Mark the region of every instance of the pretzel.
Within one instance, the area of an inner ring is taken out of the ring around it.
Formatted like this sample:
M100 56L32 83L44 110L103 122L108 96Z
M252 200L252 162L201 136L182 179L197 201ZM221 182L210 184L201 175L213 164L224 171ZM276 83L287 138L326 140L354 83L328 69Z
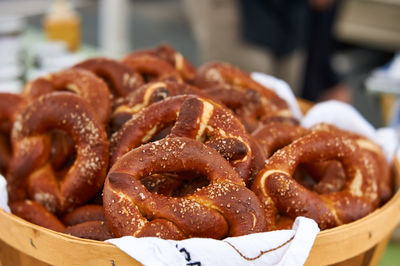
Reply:
M149 55L158 57L164 60L174 67L175 69L184 80L191 83L194 79L196 74L196 68L178 52L173 48L171 46L163 44L154 49L150 49L138 51L135 51L127 56L133 58L131 57L142 55Z
M0 174L6 174L9 162L11 158L12 154L10 139L10 135L14 121L15 121L18 114L23 108L25 105L25 101L20 95L7 93L0 93Z
M127 95L134 90L145 83L140 74L136 73L129 67L118 61L112 59L104 58L91 58L93 59L88 59L74 66L76 68L85 69L92 72L104 80L108 85L108 86L115 97L123 97Z
M302 165L305 172L301 178L296 180L302 183L301 184L318 193L323 194L340 191L343 188L346 177L343 168L339 162L335 161L330 161L326 162L323 162L307 164ZM295 124L291 121L287 121L283 122L279 121L271 121L251 134L260 144L264 150L267 158L269 158L274 152L288 145L297 139L310 133L311 131ZM302 180L304 176L309 174L314 181L310 184L305 183L309 180Z
M377 167L379 170L379 174L376 176L378 184L379 192L379 197L381 200L381 204L382 204L389 200L393 193L392 186L393 188L393 181L391 177L390 168L381 148L375 143L369 139L362 136L358 134L340 129L333 126L325 123L321 123L313 127L312 130L317 131L333 131L337 133L348 137L354 140L359 148L364 152L368 153L372 158L374 165L373 167Z
M7 188L10 202L18 201L28 198L36 200L52 212L61 213L68 211L84 203L97 193L103 185L108 165L108 141L103 125L99 122L97 116L87 102L74 94L62 92L55 92L43 96L34 101L19 115L12 132L14 155L10 163ZM46 133L53 128L63 130L69 134L75 142L77 155L75 160L64 176L56 176L49 161L50 153L50 139Z
M123 58L122 62L127 65L133 70L141 74L146 82L153 81L159 81L168 80L181 81L180 75L175 69L174 67L164 60L156 56L147 54L130 54Z
M79 207L70 212L63 216L61 220L65 225L70 226L76 225L79 224L90 221L106 221L104 214L104 210L102 206L100 205L88 204Z
M288 214L292 219L298 216L305 216L314 219L322 230L356 220L373 211L379 205L378 185L375 177L379 172L371 157L366 155L351 138L341 135L334 131L315 131L296 140L289 145L281 149L268 159L264 168L260 171L252 185L252 189L264 205L269 230L274 229L277 211ZM343 191L320 195L305 188L295 181L292 177L297 166L301 163L306 163L326 160L337 160L341 162L346 173L347 178Z
M166 239L183 239L189 237L209 237L219 239L228 236L236 236L263 231L265 224L263 213L260 203L253 193L245 187L242 180L227 162L214 150L199 142L190 139L177 137L165 139L144 145L131 151L117 161L108 174L105 185L103 195L105 214L112 231L117 238L126 235L139 237L146 236L154 236ZM180 172L189 171L206 175L210 181L209 185L199 189L192 194L182 197L169 197L151 193L141 184L140 179L152 173Z
M249 138L242 124L228 111L212 101L197 97L193 97L185 100L180 110L178 118L174 126L171 130L170 137L188 137L204 143L208 146L213 148L219 152L234 168L247 184L251 176L252 158L252 152Z
M65 226L60 222L58 218L39 203L34 201L28 200L13 202L9 204L11 210L14 215L18 216L23 219L37 225L56 231L60 232L64 232Z
M95 240L104 241L109 239L114 238L114 236L109 227L105 221L88 221L76 225L70 226L69 226L65 229L64 233L67 234L82 238Z
M233 115L214 103L205 99L190 95L188 96L179 96L171 97L151 105L125 123L123 127L112 136L110 142L111 165L115 163L122 155L146 142L150 141L157 132L169 125L173 125L171 132L170 137L176 137L176 136L192 138L202 142L206 141L206 145L212 147L218 151L226 158L245 181L249 180L251 168L251 160L252 156L247 134L240 123Z
M91 106L95 109L98 116L103 124L107 123L111 113L111 106L110 93L107 86L104 81L99 78L89 71L81 69L69 69L48 75L44 77L41 77L30 82L24 87L22 95L31 101L43 95L56 91L70 91L80 96L88 101Z
M119 128L134 114L151 104L162 100L168 97L180 95L186 95L191 94L206 97L205 93L194 87L184 83L180 83L172 81L163 81L159 82L151 82L144 85L139 88L127 96L116 101L113 114L111 120L112 127L114 131Z
M113 165L122 155L139 146L152 140L153 136L158 132L167 127L174 124L177 118L182 105L187 98L193 96L186 96L182 95L182 96L169 97L162 101L154 103L135 115L122 126L123 127L113 134L110 139L110 165Z
M67 214L63 216L62 221L67 227L64 232L64 233L83 238L103 241L114 237L108 226L106 220L103 207L99 205L89 205L89 204L80 207Z
M261 99L262 97L258 92L252 89L245 89L237 88L225 85L217 85L217 86L205 89L205 93L207 93L211 99L215 100L222 103L234 113L239 119L243 124L248 132L252 132L262 124L261 119L268 113L268 109L269 105L263 106Z
M198 69L194 84L200 88L211 88L223 85L228 85L232 88L238 88L245 91L245 92L250 89L255 91L261 95L261 105L268 108L263 116L270 117L274 116L285 117L291 117L292 115L287 103L273 91L263 86L251 78L249 74L227 63L215 62L205 64Z

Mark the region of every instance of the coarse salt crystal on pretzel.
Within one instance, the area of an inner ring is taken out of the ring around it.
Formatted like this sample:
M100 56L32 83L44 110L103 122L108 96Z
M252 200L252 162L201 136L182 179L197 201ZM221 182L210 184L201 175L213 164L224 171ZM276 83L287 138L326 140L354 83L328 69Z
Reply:
M260 171L252 185L252 189L259 197L265 207L269 230L274 229L277 211L286 213L293 219L298 216L304 216L314 219L322 230L356 220L373 211L379 204L379 191L376 177L379 173L379 169L371 156L363 152L354 140L335 131L315 131L300 138L275 153L268 159L264 168ZM344 187L341 191L320 195L305 188L295 181L292 177L295 170L300 163L306 163L336 159L341 162L346 173L346 182Z
M242 180L228 163L219 153L199 142L186 138L175 137L177 138L168 138L144 145L127 153L114 164L107 177L104 189L104 205L106 217L114 234L118 237L126 235L137 236L155 236L168 239L183 239L189 237L208 237L220 239L227 236L235 236L264 231L265 223L262 206L256 196L248 189L244 185ZM211 184L197 190L192 194L181 197L167 197L163 195L150 193L139 180L151 173L179 172L181 171L193 171L207 176Z
M53 212L60 213L74 208L86 202L100 190L104 181L108 164L108 142L105 130L93 110L85 100L71 93L55 92L42 96L35 100L19 115L12 132L12 139L14 152L7 177L9 197L10 202L20 201L26 198L34 199ZM59 129L68 133L75 143L77 155L72 165L63 176L57 177L50 164L50 137L46 134L53 129Z
M81 69L67 69L62 71L38 78L26 84L22 92L22 94L29 102L43 95L56 91L66 91L74 93L86 100L96 112L96 116L98 116L101 122L105 125L108 121L111 113L111 95L105 82L89 71Z

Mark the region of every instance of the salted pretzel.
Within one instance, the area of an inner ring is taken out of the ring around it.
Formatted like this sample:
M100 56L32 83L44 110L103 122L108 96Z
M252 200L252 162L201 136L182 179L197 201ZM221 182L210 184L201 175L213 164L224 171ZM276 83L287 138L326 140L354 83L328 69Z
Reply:
M109 239L113 237L113 235L109 228L104 214L104 208L100 205L92 205L88 204L80 207L67 214L63 216L62 221L67 227L64 232L64 233L83 238L103 241Z
M151 104L162 100L168 97L180 95L187 95L192 94L206 97L205 93L195 87L192 86L185 83L180 83L172 81L160 81L158 82L151 82L144 85L139 88L127 96L123 98L119 99L115 102L114 110L112 115L111 122L113 130L119 129L132 115L138 112L144 108Z
M25 101L20 95L8 93L0 93L0 174L6 174L9 162L11 158L12 154L10 139L10 135L12 128L18 114L23 108L25 105Z
M11 210L14 215L18 216L23 219L37 225L56 231L60 232L64 232L65 228L63 224L54 214L50 212L38 202L29 200L24 200L22 201L13 202L9 204Z
M236 89L243 90L245 96L247 92L251 97L252 90L257 92L260 96L262 106L267 109L263 115L265 117L271 117L275 116L282 117L291 117L292 114L286 102L273 91L263 86L251 78L249 74L229 64L220 62L213 62L205 64L198 69L194 84L200 88L211 88L221 86L230 87L232 91Z
M243 179L247 184L251 176L252 158L252 151L249 138L242 124L227 110L221 106L209 100L198 97L193 97L185 100L180 110L179 115L175 124L171 130L170 137L188 137L204 143L208 146L216 150L227 160Z
M88 103L83 99L71 93L55 92L40 97L27 106L15 122L12 135L14 154L10 163L9 171L7 176L8 182L7 186L10 203L28 198L36 200L52 212L59 214L72 209L86 202L100 190L104 181L108 164L108 141L104 127ZM47 133L53 129L58 129L67 132L72 138L76 147L76 159L63 176L57 176L51 166L50 158L51 142Z
M310 189L320 194L323 194L340 191L344 185L346 177L342 165L337 161L326 161L328 162L311 163L302 165L304 174L297 179L297 180ZM297 139L310 133L311 131L296 124L289 121L272 121L257 129L252 135L260 144L268 158L276 151L288 145ZM303 179L306 175L310 175L311 179Z
M144 54L147 55L155 56L159 58L164 60L174 67L181 77L187 82L191 82L194 80L196 73L196 68L185 58L184 58L182 54L178 52L172 47L168 45L164 44L154 49L141 50L133 52L127 56L133 58L131 57L142 55Z
M231 164L243 179L247 181L250 176L252 155L248 137L243 127L240 123L232 114L216 104L208 100L191 95L186 96L180 96L170 97L160 102L155 103L138 113L128 121L124 125L119 131L112 135L110 142L110 162L112 166L120 157L132 149L137 147L144 143L149 142L155 134L169 125L173 125L170 135L172 137L188 137L202 142L220 152Z
M356 220L372 212L379 204L378 184L375 175L379 174L379 169L374 166L373 159L363 153L354 140L348 137L341 135L334 131L315 131L300 138L276 152L268 159L264 168L260 171L252 185L252 189L264 205L269 230L273 230L275 225L277 212L285 213L293 219L298 216L305 216L314 219L322 230ZM345 170L347 179L344 187L341 191L321 195L308 190L293 179L293 173L299 164L327 160L339 160Z
M108 122L111 112L111 102L110 97L111 95L105 82L89 71L81 69L68 69L39 78L27 83L23 90L22 95L31 101L43 95L56 91L68 91L74 93L87 100L90 105L96 110L97 115L104 125Z
M393 188L393 181L391 177L390 169L389 165L381 148L375 143L371 140L358 134L348 131L343 130L326 123L322 123L318 124L311 129L314 131L334 131L340 134L348 137L354 140L359 148L365 153L367 153L372 157L372 161L375 167L379 169L379 174L376 176L378 184L379 190L379 197L381 200L381 204L382 204L389 200L393 193L392 186Z
M153 81L160 81L167 80L182 81L181 77L174 67L164 60L156 56L148 54L130 54L123 58L122 62L127 65L133 70L138 73L142 75L142 76L146 82Z
M116 237L128 235L139 237L152 236L168 239L182 239L190 237L209 237L219 239L228 236L237 236L251 233L262 232L265 228L265 222L261 205L256 196L246 188L242 180L227 162L219 153L199 142L186 138L168 138L144 145L131 151L117 161L108 174L103 193L104 208L106 217L113 232ZM209 185L199 189L192 194L181 197L170 197L151 193L141 184L140 179L152 173L179 172L181 171L191 171L205 175L209 180Z
M85 69L92 72L104 80L108 85L108 86L115 97L123 97L127 95L134 90L145 83L141 75L132 70L131 68L120 62L112 59L104 58L91 58L93 59L88 59L74 66L76 68Z

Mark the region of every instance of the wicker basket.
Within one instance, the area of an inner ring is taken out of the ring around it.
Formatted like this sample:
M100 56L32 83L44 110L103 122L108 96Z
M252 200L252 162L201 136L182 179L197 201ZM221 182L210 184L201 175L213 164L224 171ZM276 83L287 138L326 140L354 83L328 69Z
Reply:
M3 265L108 265L141 265L112 244L96 241L82 239L59 233L34 225L0 209L0 258ZM354 222L331 229L320 232L317 237L308 259L305 265L325 265L329 264L346 265L377 265L387 244L391 234L398 222L400 215L400 191L397 191L393 198L382 207L365 217ZM395 159L394 172L395 180L400 180L400 163ZM300 102L303 110L308 110L309 103Z

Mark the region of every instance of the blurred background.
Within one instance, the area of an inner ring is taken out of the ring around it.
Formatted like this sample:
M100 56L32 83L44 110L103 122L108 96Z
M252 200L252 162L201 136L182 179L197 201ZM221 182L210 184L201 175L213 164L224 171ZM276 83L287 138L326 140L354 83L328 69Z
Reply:
M88 57L103 55L119 58L131 51L155 46L167 42L179 51L196 66L212 60L224 60L250 72L255 71L262 72L282 78L290 84L297 96L313 101L336 99L351 103L376 127L387 125L399 128L400 120L400 57L400 0L204 0L69 0L0 0L0 91L19 92L26 81L47 73L68 67ZM385 254L382 265L397 265L400 254L399 246L392 243Z
M42 0L0 0L0 90L19 90L24 82L47 72L62 69L85 58L101 54L118 58L132 50L156 46L162 43L169 43L197 66L212 60L222 60L230 62L248 71L259 71L279 77L288 82L298 96L314 101L330 99L337 99L353 103L369 120L374 126L389 124L398 126L396 95L400 85L389 76L399 77L399 62L384 74L400 47L400 0L293 0L289 1L235 0L75 0L66 1ZM70 46L53 41L68 35ZM10 61L13 66L10 70Z

